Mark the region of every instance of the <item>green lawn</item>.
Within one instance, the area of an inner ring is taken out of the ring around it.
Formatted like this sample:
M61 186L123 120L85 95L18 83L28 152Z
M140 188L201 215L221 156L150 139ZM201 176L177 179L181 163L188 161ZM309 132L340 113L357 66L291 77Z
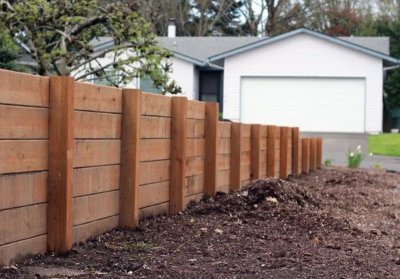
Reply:
M369 138L369 148L371 153L378 155L399 156L400 158L400 134L381 134L379 135L371 135Z

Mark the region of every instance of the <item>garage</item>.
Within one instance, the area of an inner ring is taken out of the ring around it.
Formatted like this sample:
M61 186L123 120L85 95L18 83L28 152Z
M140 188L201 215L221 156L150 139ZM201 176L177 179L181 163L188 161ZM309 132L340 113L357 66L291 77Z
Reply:
M240 121L246 123L271 124L281 126L298 126L302 131L317 132L365 133L365 109L366 83L365 78L313 77L241 77L240 107Z

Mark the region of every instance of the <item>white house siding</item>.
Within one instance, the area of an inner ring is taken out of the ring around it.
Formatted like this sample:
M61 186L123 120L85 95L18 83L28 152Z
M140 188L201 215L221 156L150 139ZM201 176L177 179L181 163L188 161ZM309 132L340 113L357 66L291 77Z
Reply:
M176 81L178 85L182 88L182 93L189 99L194 99L195 95L194 88L194 84L195 76L194 71L195 65L192 63L182 60L178 58L175 57L171 59L173 71L170 75L171 79Z
M376 133L382 131L382 112L383 106L382 99L383 87L382 60L362 53L307 34L299 34L292 37L251 50L225 59L224 86L224 117L239 122L240 110L240 99L241 77L245 76L310 77L362 77L366 79L366 133ZM354 104L355 106L364 104Z
M198 69L194 66L194 74L193 91L194 92L193 99L195 100L199 100L199 89L200 77L200 73Z

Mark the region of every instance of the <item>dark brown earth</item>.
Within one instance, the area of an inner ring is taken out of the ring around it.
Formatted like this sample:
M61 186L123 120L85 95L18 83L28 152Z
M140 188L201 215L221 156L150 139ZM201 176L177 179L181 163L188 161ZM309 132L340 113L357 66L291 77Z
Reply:
M330 167L296 178L290 178L286 181L271 179L257 181L244 188L229 195L218 195L215 200L205 200L198 204L190 204L186 211L176 216L162 217L143 221L135 232L116 230L77 246L66 258L50 254L29 259L21 265L0 269L0 278L238 278L400 278L400 174L388 174L382 170L352 170Z

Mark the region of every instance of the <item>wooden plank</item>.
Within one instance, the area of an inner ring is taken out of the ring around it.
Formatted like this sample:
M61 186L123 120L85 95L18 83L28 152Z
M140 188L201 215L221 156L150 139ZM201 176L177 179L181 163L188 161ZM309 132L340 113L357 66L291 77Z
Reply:
M206 103L206 114L205 112L206 120L206 131L205 146L206 150L204 160L205 182L204 192L206 196L213 197L216 195L217 189L218 158L219 142L218 132L219 126L219 103Z
M218 172L218 179L217 183L218 187L227 186L229 187L230 183L230 170L223 170Z
M300 136L299 128L298 127L294 127L292 130L292 170L293 176L297 176L300 175L301 171L299 168L300 152L299 146Z
M141 114L141 101L142 95L141 90L134 90L124 89L122 97L122 122L121 157L120 189L119 212L119 226L123 228L133 229L137 227L139 220L139 178L141 147L141 123L142 119Z
M267 126L268 131L267 134L268 134L267 141L267 176L270 177L274 177L275 175L275 168L276 160L275 161L276 153L276 138L277 126L273 126L269 125L271 126Z
M251 124L242 124L242 138L250 138L251 136Z
M230 168L230 161L231 155L229 154L224 154L222 155L218 155L217 161L217 165L218 171L225 170L231 169Z
M141 140L140 153L140 161L142 162L149 161L162 160L166 160L170 159L171 155L170 151L171 149L171 140L167 139L148 139L144 140Z
M227 193L229 193L230 189L229 185L225 186L218 187L217 191L218 189L218 192Z
M27 74L20 73L4 70L0 70L0 103L5 104L24 105L28 106L45 107L49 107L49 78Z
M73 199L74 210L74 214L73 222L74 226L80 225L109 217L118 215L119 211L119 201L120 191L112 191L98 194L79 197Z
M48 140L39 140L27 141L23 140L19 141L11 140L5 140L0 142L0 174L7 174L23 172L39 171L43 171L48 170Z
M246 180L250 180L251 178L251 166L249 165L245 165L247 166L241 166L241 177L242 181Z
M316 165L317 163L317 167L319 170L322 166L322 161L323 145L323 139L321 138L317 138L317 156L316 161L317 159Z
M241 171L242 143L241 145L242 139L242 123L231 123L231 139L230 170L231 170L230 175L231 175L230 180L230 190L238 190L241 186Z
M47 203L42 204L18 208L13 209L9 210L0 211L0 218L2 226L0 226L0 245L2 245L37 236L41 235L46 234L47 230Z
M261 136L261 151L266 151L267 149L267 138L262 138Z
M251 124L251 180L255 180L260 179L261 175L260 176L261 168L261 125L257 124L253 124L252 126Z
M188 119L187 122L187 127L188 125L187 132L187 137L191 139L194 138L205 138L205 121L203 120L192 119Z
M310 139L308 138L302 138L302 172L305 173L309 173L310 169L310 147Z
M220 121L219 124L219 138L230 138L231 136L231 124L230 122L226 122Z
M146 116L172 117L171 116L171 102L172 98L158 94L146 93L142 93L142 106L141 111L142 115Z
M91 112L75 111L74 134L74 139L112 139L121 138L121 115L117 114L101 113Z
M310 158L309 162L310 166L310 171L315 171L317 168L317 161L316 163L317 157L317 138L311 138L310 141Z
M14 175L8 175L0 176L0 189L1 193L0 198L0 210L2 210L10 208L19 207L41 203L47 202L47 194L48 176L48 172L39 172L37 173L29 173Z
M49 111L47 108L39 108L21 107L6 105L0 105L0 139L48 139L48 133Z
M171 137L171 120L170 118L160 117L142 116L141 119L141 138L144 139L170 139Z
M267 175L267 163L265 162L266 163L261 163L261 170L260 174L262 178L266 177Z
M187 157L191 157L204 156L205 154L205 139L187 139Z
M73 173L74 155L74 98L75 82L73 77L50 77L50 99L49 122L49 150L48 154L49 160L48 201L48 220L47 224L48 238L48 250L63 254L72 249L73 235L73 202L73 181L74 177Z
M251 138L249 137L246 138L242 137L241 146L242 146L241 148L242 152L246 152L249 151L250 153L251 149Z
M148 218L151 217L155 217L161 215L166 215L170 214L170 203L168 202L166 203L160 204L153 206L148 207L146 208L140 209L140 219Z
M241 187L243 187L249 184L251 182L248 178L248 180L243 180L241 183Z
M298 165L299 172L299 176L302 172L302 139L299 138L299 167Z
M247 166L251 165L251 152L249 151L245 151L247 152L242 152L241 162L241 166Z
M288 140L289 127L281 127L280 147L280 172L279 170L280 176L278 177L285 180L288 176L288 171L287 173L288 167Z
M115 228L118 227L119 217L120 216L114 216L95 221L81 225L75 226L73 229L73 242L75 243L84 242L90 238L94 238Z
M110 87L103 86L86 83L76 82L75 87L75 109L77 110L92 111L103 112L122 113L122 89L118 88Z
M261 138L267 138L267 134L268 128L267 130L267 125L261 125Z
M139 207L142 208L151 206L167 202L169 201L169 191L170 185L169 181L164 181L166 182L163 182L141 186L139 188Z
M166 160L162 161L156 161L144 162L140 163L140 169L139 174L140 172L139 183L140 185L149 184L160 182L167 181L170 179L170 160Z
M229 154L230 152L231 143L231 139L229 138L221 138L220 137L219 142L218 154Z
M203 174L205 173L205 161L203 157L192 157L186 159L186 177L188 177Z
M172 97L172 118L171 149L170 186L170 208L169 210L171 214L177 214L185 208L185 186L187 149L187 124L188 102L187 98L183 97Z
M190 196L186 197L185 200L185 207L192 201L197 203L200 202L204 195L202 194L204 193L199 193L201 194L197 194Z
M202 120L206 119L206 104L207 103L198 101L192 100L188 100L187 111L187 118L190 119L202 119Z
M75 140L74 157L74 167L89 167L107 165L120 164L121 156L121 140Z
M2 265L7 266L16 262L21 262L25 255L44 254L47 250L47 235L43 235L36 237L16 242L5 245L0 247L0 266Z
M186 178L186 190L185 195L188 196L194 195L196 194L203 193L204 191L204 175L196 175L198 176L194 176Z
M74 169L74 182L73 189L74 187L73 196L78 197L88 195L117 190L120 188L120 165L114 165L112 166L105 166L86 168L78 169Z

